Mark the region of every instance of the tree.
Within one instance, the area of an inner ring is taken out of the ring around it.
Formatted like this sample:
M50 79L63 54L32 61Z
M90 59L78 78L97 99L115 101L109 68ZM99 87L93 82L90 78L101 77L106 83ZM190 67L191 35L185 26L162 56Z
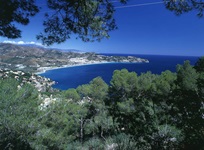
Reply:
M115 21L113 15L115 10L113 5L110 0L79 0L77 1L73 0L69 1L65 0L58 1L54 0L47 0L48 8L54 11L51 15L46 14L46 19L43 24L45 28L43 33L39 34L36 39L42 39L43 43L49 45L55 43L59 43L63 42L67 39L69 39L71 34L77 34L79 38L86 42L89 41L100 40L105 37L108 38L109 36L109 31L116 29ZM119 0L124 3L127 0Z
M155 78L155 75L153 75L149 72L138 77L135 72L129 72L125 69L118 71L120 70L115 70L111 81L111 85L109 89L109 98L106 103L114 120L114 123L118 124L117 133L123 133L132 135L137 142L137 149L150 149L150 138L152 133L156 131L155 124L156 126L155 119L153 108L153 103L150 95L152 82Z
M107 100L106 99L106 104L109 108L109 110L114 119L115 122L119 122L119 126L118 128L119 132L122 128L126 128L126 131L129 130L129 124L126 124L133 118L130 118L130 114L133 114L134 110L134 100L132 99L133 95L132 95L136 89L138 80L137 77L136 73L132 72L133 73L129 73L128 70L124 69L122 70L115 70L111 81L111 85L109 88L109 96ZM131 108L132 106L132 110Z
M176 127L175 124L172 124L171 119L175 119L175 117L171 115L170 111L173 104L170 101L173 97L174 90L177 88L175 83L177 78L176 74L169 71L162 72L162 75L157 75L150 73L152 72L142 73L139 77L133 72L129 72L124 69L120 71L116 70L114 73L109 90L109 96L106 103L109 108L110 112L114 119L114 123L118 123L118 130L117 134L118 136L121 132L127 135L131 135L134 139L134 149L173 149L178 148L180 144L183 140L182 131L181 129ZM189 76L186 77L189 78Z
M191 149L193 148L200 149L204 140L203 135L203 128L204 124L203 115L203 98L201 94L199 89L201 88L198 82L199 76L195 69L191 66L189 61L185 61L183 65L178 65L177 68L177 78L175 82L176 83L176 87L173 93L173 96L171 100L174 109L172 109L172 120L179 129L181 129L184 134L184 143L183 143L185 147Z
M47 0L47 5L50 10L51 14L45 14L45 19L43 23L44 27L44 31L37 35L37 39L42 40L43 44L50 45L56 43L62 43L68 39L74 34L79 38L86 42L91 41L99 41L104 38L108 38L110 31L117 29L115 21L114 16L115 9L112 0L59 0ZM19 23L25 25L29 24L29 18L33 16L39 12L39 7L35 4L35 0L25 1L27 0L0 0L0 36L11 38L17 38L21 37L21 32L15 25L15 23ZM165 5L170 11L174 11L177 15L194 10L198 10L198 16L201 17L203 16L204 2L201 0L164 0ZM124 4L129 0L117 0Z
M30 85L25 84L21 87L22 88L18 87L19 83L13 79L8 79L2 80L1 78L0 83L0 149L10 150L11 149L30 149L38 146L38 143L35 141L37 132L40 128L41 127L39 123L37 118L40 116L39 106L40 102L38 99L38 93L36 89L35 89Z
M164 0L166 8L170 10L171 11L175 12L176 15L180 15L180 14L188 12L194 10L198 11L197 15L200 17L204 16L203 15L204 7L204 1L202 0Z
M109 31L113 30L117 28L115 22L113 15L115 10L111 0L68 0L59 0L61 1L53 0L47 0L47 7L51 10L52 14L51 15L45 14L46 19L43 24L45 28L43 33L38 34L36 39L41 39L44 44L50 45L54 43L60 43L70 38L70 34L77 34L79 38L85 41L89 41L100 40L105 37L108 38L109 36ZM35 4L35 0L26 1L16 0L0 0L0 36L11 38L17 38L21 37L21 32L15 25L15 23L19 23L25 25L29 24L29 18L35 15L39 11L39 7ZM127 0L120 0L121 3L125 3Z
M83 120L83 129L86 137L90 137L90 135L93 137L97 137L103 139L101 140L105 140L105 136L112 126L112 117L109 116L107 109L105 106L105 102L104 102L107 97L108 93L108 86L100 77L96 77L98 78L93 79L89 84L80 86L76 89L81 97L81 104L83 108L87 110L86 114L82 114L84 115Z
M90 85L89 83L92 92L91 93L91 97L94 99L104 101L102 100L106 99L108 92L108 86L103 80L101 77L96 77L98 78L94 78L90 83Z
M195 68L197 72L202 73L200 72L204 72L204 56L200 58L199 58L194 67Z
M86 110L84 110L81 106L76 103L72 101L68 101L65 99L61 99L49 105L49 107L44 110L44 113L39 121L41 125L41 127L38 131L37 137L35 141L41 144L41 149L65 149L68 143L71 143L76 140L80 139L80 125L79 121L82 115L86 115ZM36 146L35 149L37 149Z
M77 92L76 89L71 89L73 88L69 89L64 92L63 93L66 99L71 100L77 101L80 100L80 97Z
M203 57L199 58L199 59L196 63L194 67L199 75L197 83L198 85L198 91L199 97L203 102L204 104L204 57ZM204 108L203 106L203 110L204 112Z
M36 6L35 1L36 0L28 0L30 1L22 0L1 0L0 3L0 36L11 38L17 38L21 37L21 31L16 27L15 23L18 23L23 25L27 25L29 22L29 17L34 16L39 10L38 6Z

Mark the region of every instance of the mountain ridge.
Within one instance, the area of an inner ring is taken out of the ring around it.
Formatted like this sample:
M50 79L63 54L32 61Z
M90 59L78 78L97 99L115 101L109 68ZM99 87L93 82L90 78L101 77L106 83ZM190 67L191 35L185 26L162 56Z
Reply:
M76 65L100 63L109 62L131 62L129 63L143 62L147 63L149 61L148 60L135 57L131 56L123 57L125 56L109 56L101 55L91 52L80 53L76 52L68 51L70 52L61 51L54 49L49 49L38 47L29 47L18 45L7 43L0 43L0 69L5 69L5 68L13 70L22 70L22 71L34 73L47 69L59 67L63 67Z

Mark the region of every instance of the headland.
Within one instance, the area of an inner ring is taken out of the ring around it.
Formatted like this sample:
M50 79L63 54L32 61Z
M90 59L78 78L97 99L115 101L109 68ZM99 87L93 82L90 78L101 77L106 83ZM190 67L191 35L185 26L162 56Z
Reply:
M38 47L28 47L10 44L0 43L0 69L20 70L26 72L34 73L39 74L45 72L45 71L54 69L72 67L77 66L94 64L113 63L147 63L150 62L146 59L141 58L132 56L108 56L94 53L90 52L73 52L71 51L67 52L53 49L49 49Z

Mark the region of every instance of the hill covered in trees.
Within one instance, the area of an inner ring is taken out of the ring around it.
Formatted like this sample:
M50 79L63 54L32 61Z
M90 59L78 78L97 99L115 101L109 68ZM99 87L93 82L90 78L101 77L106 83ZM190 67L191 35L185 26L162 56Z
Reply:
M174 149L194 149L203 150L204 134L204 56L198 60L195 66L191 66L188 60L184 64L177 66L177 72L164 71L159 76L150 72L144 73L139 76L134 72L128 72L126 69L114 71L109 87L100 77L95 78L88 84L79 86L75 89L69 89L65 91L39 91L31 84L24 84L19 88L21 81L12 78L0 79L0 149L69 149L78 150L85 149L130 150L143 149L147 150Z

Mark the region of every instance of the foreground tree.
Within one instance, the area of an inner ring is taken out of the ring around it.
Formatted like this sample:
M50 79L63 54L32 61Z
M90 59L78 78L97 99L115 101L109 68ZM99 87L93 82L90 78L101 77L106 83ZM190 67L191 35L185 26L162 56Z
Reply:
M110 0L87 0L69 1L63 0L59 1L53 0L48 0L47 3L49 8L54 11L51 15L46 14L46 19L43 24L45 28L43 33L37 36L37 38L42 40L44 44L50 45L50 44L63 42L67 39L69 39L72 34L75 34L85 42L89 41L100 40L105 37L108 38L109 36L109 31L116 29L115 21L113 16L114 12L114 6ZM121 2L125 2L127 0L120 0Z
M195 10L196 12L197 10L197 13L198 17L202 17L203 16L204 6L204 1L202 0L164 0L166 8L170 10L171 11L175 12L176 15L180 15L180 14Z
M0 3L0 36L4 37L13 38L17 38L21 37L21 31L16 27L15 23L18 23L23 25L27 25L29 22L29 18L35 15L39 10L38 6L36 6L35 1L36 0L28 0L30 1L22 0L1 0Z
M78 104L71 101L67 101L66 99L62 99L60 100L55 101L57 102L50 104L47 109L46 107L43 111L44 113L42 116L40 120L41 127L38 131L37 138L35 141L38 142L41 147L38 147L41 149L66 149L67 144L80 139L80 123L80 119L82 115L86 115L86 110L85 110L80 106ZM35 149L38 149L36 146Z
M156 119L154 115L153 106L153 102L149 94L150 93L152 81L155 79L155 75L151 74L152 73L143 74L137 78L137 74L133 72L129 72L125 69L124 69L120 71L118 70L114 71L114 74L111 81L111 85L109 91L109 98L106 103L109 108L110 112L114 119L114 124L118 124L117 133L123 133L128 134L133 136L136 142L136 147L139 149L150 149L151 147L150 142L151 136L156 130Z
M0 149L10 150L11 149L20 149L25 150L33 148L38 146L38 143L35 141L37 132L40 128L40 126L37 119L40 115L39 107L38 94L37 92L32 86L28 85L24 85L23 87L19 88L18 84L19 84L17 81L9 79L5 80L0 79L0 84Z
M107 97L108 91L108 85L99 77L97 77L90 82L90 84L82 86L79 86L77 89L78 92L81 97L81 104L84 108L88 110L86 116L84 123L84 132L86 137L90 137L91 136L100 138L104 140L105 140L105 136L112 126L112 119L108 114L107 108L106 107L104 101Z
M84 41L89 41L100 40L105 37L108 38L109 36L109 31L113 30L117 28L115 22L113 15L115 10L113 4L110 0L68 0L46 0L47 5L51 12L51 15L45 14L46 19L43 24L45 28L43 33L40 33L37 37L37 39L41 39L43 43L49 45L55 43L60 43L70 38L71 34L76 34L78 38L82 39ZM39 6L35 5L35 0L26 1L16 0L15 1L9 0L0 0L0 36L11 38L17 38L21 37L21 32L15 25L15 23L26 25L29 23L29 18L39 12ZM121 3L125 3L127 0L120 0Z
M161 75L152 74L151 72L143 73L139 76L134 72L129 72L125 69L115 71L109 87L100 77L94 79L88 84L80 86L76 89L71 89L61 92L53 93L53 101L44 107L42 107L43 96L40 96L39 102L39 93L30 85L19 86L19 81L8 79L0 79L0 149L82 149L148 149L154 150L163 149L203 149L204 133L204 122L203 118L204 110L204 76L202 68L203 64L203 58L201 58L193 68L188 60L182 65L178 65L176 74L169 71L162 72Z
M44 27L44 31L38 35L37 34L37 39L41 39L44 44L49 45L56 43L62 43L68 39L74 34L79 38L86 42L95 40L99 41L104 38L109 38L109 32L117 28L115 21L114 16L115 9L112 0L67 0L46 0L48 8L50 9L50 13L45 15L46 18L43 23ZM35 0L26 1L26 0L20 1L22 0L0 0L0 36L11 38L17 38L21 37L21 31L15 26L15 22L26 26L29 22L29 18L35 15L39 11L39 7L35 4ZM198 16L201 17L203 16L204 3L203 0L164 0L164 3L167 9L174 11L177 15L194 10L198 10ZM124 4L129 0L117 0Z
M196 63L194 67L198 73L204 73L204 56L200 58L199 59Z
M176 87L173 93L173 98L172 96L171 103L173 104L172 115L172 119L176 126L180 129L181 129L184 134L184 140L183 144L186 149L190 149L194 148L198 149L202 149L203 145L204 138L203 125L204 127L203 112L203 106L204 100L201 92L202 86L203 85L198 82L199 80L199 75L193 67L191 66L189 61L186 61L182 66L180 65L177 66L177 74Z

